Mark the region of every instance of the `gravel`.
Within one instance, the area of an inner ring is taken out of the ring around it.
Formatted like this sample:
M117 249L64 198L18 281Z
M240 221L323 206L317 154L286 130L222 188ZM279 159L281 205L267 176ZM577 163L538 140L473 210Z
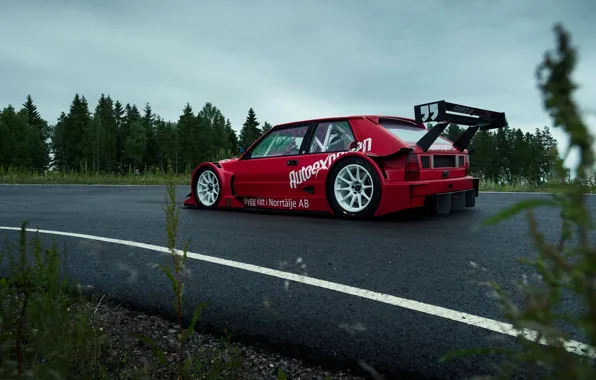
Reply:
M178 326L170 321L155 315L150 315L113 304L100 303L93 315L94 325L106 334L110 343L109 361L124 366L132 372L145 369L149 379L175 379L177 369L176 362L178 357L176 337L178 332ZM313 379L336 379L353 380L365 378L345 372L333 372L308 365L299 360L234 342L230 343L215 336L193 333L185 344L185 357L188 353L194 358L201 358L201 362L204 367L204 371L197 371L196 378L221 379L277 379L278 368L282 368L288 379ZM138 333L150 337L163 351L168 365L159 365L150 345L140 341L134 334ZM221 366L235 361L239 362L239 368L229 369L218 375L216 370L217 364Z
M73 318L79 318L83 313L89 315L92 328L104 337L102 355L98 358L107 372L96 378L113 380L128 379L178 379L178 325L158 315L150 315L109 301L99 302L84 297L69 306L66 314ZM225 380L229 379L244 380L278 379L278 368L282 369L288 379L305 380L331 379L354 380L365 378L347 372L331 371L304 363L300 360L286 357L276 353L219 338L211 335L194 332L185 343L183 355L185 359L189 356L200 363L200 369L193 363L192 379ZM141 334L151 339L164 354L165 364L160 364L150 344L143 341L137 334ZM8 304L9 297L5 297L0 304L3 308L0 317L14 307L15 303ZM18 304L22 305L23 293L17 292L14 296ZM29 323L29 319L25 318L25 330L36 330ZM16 316L20 314L20 306L11 313Z

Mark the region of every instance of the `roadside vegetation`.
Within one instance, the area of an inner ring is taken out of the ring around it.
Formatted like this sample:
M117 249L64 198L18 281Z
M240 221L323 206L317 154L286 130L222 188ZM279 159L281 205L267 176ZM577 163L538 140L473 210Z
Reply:
M588 179L595 162L593 146L594 139L572 96L578 85L571 80L578 57L576 48L572 45L569 33L560 25L555 25L556 51L548 53L536 72L538 84L545 109L551 117L553 126L562 129L570 139L570 146L563 159L575 148L579 152L580 160L574 168L577 176L573 181L569 179L567 170L562 167L561 160L556 161L557 184L551 197L545 198L528 199L504 209L483 223L487 226L494 225L525 211L530 235L536 250L536 258L520 260L521 264L527 266L529 275L517 281L518 294L508 294L500 284L486 277L482 270L472 270L473 277L479 285L488 287L502 310L504 319L513 325L520 349L511 351L491 347L481 350L448 353L443 359L457 358L463 355L497 354L506 356L500 371L494 378L508 379L515 375L520 375L529 380L539 378L574 380L596 379L596 250L590 235L594 226L584 195L592 185ZM559 209L562 223L560 237L554 239L541 233L534 217L534 209L544 207ZM570 339L569 329L563 329L564 324L580 333L582 342L588 345L579 353L571 353L564 344ZM571 295L580 301L581 310L568 310L563 302L563 294ZM512 300L521 295L521 303L516 303Z
M542 183L539 185L526 181L516 181L512 183L500 183L488 180L489 181L481 179L479 186L481 191L508 192L525 192L548 193L556 192L560 187L565 185L566 182L562 180L553 179L547 182ZM592 176L587 176L582 181L586 194L592 194L596 192L596 177Z
M65 171L49 171L42 174L31 170L9 166L5 168L0 167L0 183L5 184L60 184L111 185L166 185L170 180L176 185L189 186L192 170L187 170L180 173L163 171L153 168L136 174L131 171L122 174L97 172L86 169ZM480 191L517 192L554 192L563 182L555 178L538 184L524 179L508 182L497 182L493 180L480 178ZM596 190L596 177L590 176L584 179L586 192L593 194ZM232 155L228 155L221 158L228 158Z
M187 170L179 173L163 171L157 168L148 169L142 173L133 173L131 169L125 173L109 173L92 171L85 168L78 170L62 171L54 170L41 173L33 170L9 166L4 168L0 166L0 184L59 184L110 185L166 185L170 180L176 185L189 186L192 170ZM489 179L480 178L480 191L515 192L553 192L564 182L555 178L538 183L523 179L506 182L499 182ZM587 176L584 181L586 193L592 193L596 192L596 176ZM216 158L229 158L233 155L225 155L226 150L221 152L225 153Z
M166 185L164 211L170 252L154 267L171 282L173 307L178 318L176 322L160 322L168 339L158 339L161 333L143 331L143 318L137 316L126 326L114 324L113 313L127 313L112 302L87 291L87 287L69 278L65 264L66 252L61 252L56 245L44 247L39 235L26 232L24 222L17 245L6 239L5 250L0 253L0 301L0 379L144 379L148 378L215 379L258 378L246 365L247 353L229 341L208 343L193 330L206 304L187 305L184 300L184 281L186 249L178 250L177 232L179 209L175 202L175 184L187 184L189 174L173 169L155 169L139 174L133 169L125 175L118 173L117 164L139 169L148 156L172 163L172 145L161 145L149 122L154 117L147 105L145 117L137 115L134 106L114 106L108 98L102 98L94 116L87 114L84 98L77 96L68 115L62 114L51 135L58 172L46 172L47 154L43 147L36 150L27 144L42 141L47 125L36 112L29 97L24 109L16 113L9 107L0 116L0 136L7 136L0 147L4 168L0 173L2 183L155 183ZM545 108L552 117L554 127L564 130L580 153L576 180L570 180L569 175L553 152L546 128L536 135L522 134L516 130L484 135L496 150L495 157L504 157L500 149L513 149L514 145L502 144L510 137L529 144L544 144L540 161L491 160L491 169L477 160L476 167L490 183L503 183L504 178L523 178L526 188L555 191L552 197L526 201L508 208L485 223L494 224L525 210L537 254L535 260L522 262L536 271L536 277L519 281L519 289L524 298L524 305L516 305L497 283L490 280L479 283L490 287L502 308L504 318L520 330L520 351L510 352L488 349L467 354L507 354L509 358L498 377L505 378L518 370L532 379L536 369L542 369L554 379L595 379L594 358L568 353L562 343L567 336L559 327L561 320L571 324L584 334L587 345L596 346L596 248L592 246L588 235L593 226L583 195L594 187L588 177L594 164L593 139L572 99L575 86L570 80L576 57L565 30L557 26L557 53L548 56L540 66L538 78ZM215 131L215 124L230 132L216 107L207 106L195 116L188 105L178 123L167 123L157 117L155 123L166 132L168 144L172 143L172 135L188 136L193 123L208 131ZM532 209L538 207L558 207L563 221L560 240L552 244L538 231ZM208 157L199 147L180 145L181 162L186 166ZM583 302L584 309L572 315L560 303L562 291L575 293ZM257 134L252 111L240 139L246 145ZM284 380L287 376L281 367L268 365L264 373ZM94 163L95 170L72 170L84 161ZM235 141L213 154L226 156L235 145ZM522 332L526 329L539 331L535 339L529 339ZM206 140L191 138L177 140L181 144L192 144ZM156 142L157 151L148 151L151 138ZM191 318L184 318L188 306L194 310ZM457 352L446 355L445 360L467 353ZM86 141L85 145L70 145L69 141ZM512 162L521 162L516 173ZM139 356L139 351L148 352L152 356ZM112 144L114 151L106 150L106 144ZM343 379L356 378L342 374ZM535 344L544 339L548 344ZM113 114L118 107L123 112Z

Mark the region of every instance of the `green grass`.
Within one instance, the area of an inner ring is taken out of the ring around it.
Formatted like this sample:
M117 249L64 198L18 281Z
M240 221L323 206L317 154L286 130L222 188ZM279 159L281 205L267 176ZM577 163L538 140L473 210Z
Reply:
M177 185L188 185L190 182L191 171L183 173L169 175L159 170L151 170L141 175L131 172L121 175L83 170L78 171L72 170L67 172L63 171L50 171L42 175L34 171L12 167L4 168L0 167L0 183L7 184L93 184L116 185L165 185L170 181Z
M521 181L510 184L500 184L493 181L481 180L479 184L480 191L512 192L525 192L548 193L556 192L560 190L564 183L560 181L552 181L539 185L526 181ZM592 193L596 192L596 177L588 177L584 182L586 193Z
M17 248L7 242L5 250L0 253L0 264L8 264L9 270L6 276L0 279L0 299L3 303L0 312L0 378L5 379L28 378L28 379L63 378L67 376L90 378L90 374L96 374L98 379L108 379L108 368L102 359L108 347L103 335L91 325L88 301L84 299L78 287L66 280L60 278L60 261L59 253L55 246L48 249L44 249L38 236L34 236L32 245L30 245L23 228Z
M39 173L13 167L4 168L0 167L0 183L5 184L69 184L124 185L164 185L170 180L177 185L190 185L191 171L169 175L162 171L156 170L149 170L143 174L135 174L131 172L121 175L106 173L101 173L85 170L64 172L56 171L51 171L41 175ZM480 180L480 191L527 192L551 192L556 190L561 183L546 183L540 186L526 181L521 181L511 184L499 184L493 181ZM587 180L587 188L591 194L596 190L596 178L592 177Z

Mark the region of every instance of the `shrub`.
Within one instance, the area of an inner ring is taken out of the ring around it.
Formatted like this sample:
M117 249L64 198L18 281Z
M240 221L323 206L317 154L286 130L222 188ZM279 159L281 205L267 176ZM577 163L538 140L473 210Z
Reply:
M493 225L526 210L530 234L536 250L536 259L519 261L536 271L535 281L520 280L517 286L523 298L523 306L516 305L502 287L494 281L479 282L493 290L506 320L514 326L521 349L513 351L490 349L481 352L498 352L507 354L508 358L498 376L507 378L516 370L523 369L530 380L539 373L551 378L571 380L596 379L594 348L596 344L596 248L590 243L589 234L593 226L585 198L589 185L588 176L594 166L593 139L572 97L576 86L570 78L576 62L576 49L570 45L570 34L558 23L555 28L557 40L557 54L547 53L537 70L537 77L545 108L551 117L555 128L561 128L570 137L570 145L562 160L557 162L560 184L553 188L555 192L552 197L526 200L507 208L485 221L485 225ZM562 220L561 236L556 243L549 243L538 229L533 210L538 207L554 207L559 209ZM582 353L575 353L567 344L570 335L561 327L567 324L585 336L588 345ZM570 181L562 164L574 147L578 150L580 158L575 168L576 178ZM575 312L566 309L562 303L562 296L565 292L570 293L583 303L583 309ZM451 352L442 359L460 355L475 354L478 351Z

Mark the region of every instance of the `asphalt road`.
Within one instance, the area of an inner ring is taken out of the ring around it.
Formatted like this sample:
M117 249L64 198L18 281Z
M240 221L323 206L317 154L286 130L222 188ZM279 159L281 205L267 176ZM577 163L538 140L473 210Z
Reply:
M529 196L522 194L496 194L480 193L475 208L447 216L419 217L408 213L380 221L353 222L324 217L181 209L179 225L179 247L190 238L189 251L297 274L407 299L491 319L503 320L496 303L485 288L472 284L467 275L473 262L486 269L484 275L495 279L509 290L513 290L513 282L531 271L516 262L516 258L533 256L534 250L527 234L527 223L522 215L493 227L480 227L479 222L506 206ZM474 357L441 363L437 361L448 350L511 344L511 337L442 317L440 310L429 314L378 301L292 281L287 289L282 278L189 258L185 292L188 303L210 302L200 321L211 328L229 328L243 338L289 345L304 354L305 347L316 356L330 358L326 363L362 360L382 372L429 378L460 378L488 372L497 359ZM165 198L165 187L57 186L0 186L0 227L18 227L27 219L31 228L62 231L167 246L165 216L161 206ZM67 250L69 274L100 292L145 309L161 312L172 309L172 290L164 275L149 265L162 260L158 252L140 248L72 237L42 235L45 241L55 238L60 248ZM537 212L540 228L549 240L558 239L560 223L556 210L543 209ZM182 202L189 189L180 186L177 190L178 201ZM16 241L19 232L0 231ZM578 307L572 299L566 299L566 308ZM596 198L589 197L590 208L596 208Z

